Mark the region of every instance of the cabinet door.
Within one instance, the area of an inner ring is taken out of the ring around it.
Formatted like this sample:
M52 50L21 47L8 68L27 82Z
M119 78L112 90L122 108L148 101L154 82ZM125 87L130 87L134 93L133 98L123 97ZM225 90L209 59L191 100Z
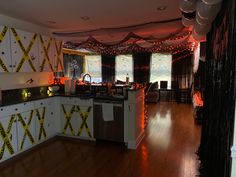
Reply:
M42 35L39 35L39 71L42 72L42 71L53 72L53 66L54 62L53 57L53 39L51 37Z
M36 137L35 134L35 121L34 110L33 110L25 112L16 114L18 122L17 123L17 128L18 146L18 150L22 150L27 149L32 146L35 142Z
M61 104L61 108L62 126L62 133L66 135L76 136L77 131L79 122L78 115L77 116L75 110L76 106L75 105L63 104Z
M62 41L55 39L53 41L53 49L54 53L53 51L54 55L53 53L54 65L54 71L63 71L63 54L62 50L63 46Z
M12 28L11 29L11 51L13 70L15 72L29 72L36 71L36 68L38 68L38 35L33 33L23 31Z
M81 106L77 105L75 110L76 114L76 118L78 119L78 124L74 125L77 131L77 136L86 138L93 138L93 110L92 106Z
M47 119L48 119L48 114L45 113L48 112L48 108L44 107L40 107L42 108L35 109L36 119L35 117L36 121L35 119L36 125L35 123L36 129L36 141L42 141L47 139L49 135L50 123Z
M10 52L10 35L9 28L5 26L1 26L0 24L0 72L8 72L12 71L11 57Z
M17 134L16 119L14 115L10 116L8 116L0 118L0 161L4 159L6 159L11 156L16 152L17 152Z

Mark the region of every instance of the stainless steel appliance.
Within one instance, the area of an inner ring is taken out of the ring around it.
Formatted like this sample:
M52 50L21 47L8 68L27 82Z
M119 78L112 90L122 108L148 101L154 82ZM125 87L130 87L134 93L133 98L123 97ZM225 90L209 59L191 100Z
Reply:
M94 114L94 136L96 139L107 140L117 142L124 142L124 111L123 100L109 100L95 99L94 102L94 110L93 108ZM108 110L104 110L104 103L108 104L108 105L112 106L113 114L112 120L106 121L104 118L105 111L109 111Z

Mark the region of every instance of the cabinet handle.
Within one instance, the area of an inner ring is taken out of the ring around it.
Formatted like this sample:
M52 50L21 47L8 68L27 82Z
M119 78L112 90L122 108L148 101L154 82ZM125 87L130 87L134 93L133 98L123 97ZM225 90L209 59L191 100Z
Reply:
M130 105L128 107L130 112Z
M12 142L12 134L10 134L10 139Z

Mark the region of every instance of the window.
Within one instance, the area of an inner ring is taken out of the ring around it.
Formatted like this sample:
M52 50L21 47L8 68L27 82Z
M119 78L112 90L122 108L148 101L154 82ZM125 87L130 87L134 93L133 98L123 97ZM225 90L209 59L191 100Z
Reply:
M102 81L101 70L101 56L99 55L86 55L85 58L85 62L84 73L88 73L90 74L92 78L92 82L96 82L97 83Z
M133 62L132 55L118 55L117 57L116 55L115 63L116 61L115 66L115 80L118 81L116 80L126 81L126 77L128 73L129 79L130 80L128 81L133 82Z
M171 88L171 70L172 60L172 56L168 54L165 54L153 53L151 57L151 67L150 72L151 70L150 82L154 82L158 81L158 84L160 88L160 81L167 81L168 83L167 88Z

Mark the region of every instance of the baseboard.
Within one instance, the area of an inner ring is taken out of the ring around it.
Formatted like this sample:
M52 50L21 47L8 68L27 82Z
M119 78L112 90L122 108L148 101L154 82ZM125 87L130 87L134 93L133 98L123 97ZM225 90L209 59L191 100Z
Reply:
M128 149L133 149L133 150L137 149L137 148L143 139L145 135L145 133L143 130L139 135L137 139L136 138L136 142L135 140L133 141L128 141L128 147L127 145Z

